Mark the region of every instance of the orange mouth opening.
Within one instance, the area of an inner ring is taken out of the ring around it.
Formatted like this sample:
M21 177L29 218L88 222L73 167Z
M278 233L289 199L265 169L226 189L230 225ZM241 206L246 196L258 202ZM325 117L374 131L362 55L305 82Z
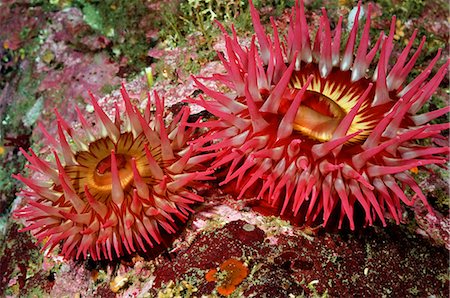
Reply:
M331 139L334 132L347 113L337 104L332 100L326 96L317 92L307 90L304 95L294 121L294 129L312 138L323 142Z
M99 162L94 173L94 178L95 182L99 188L110 187L112 183L111 160L111 155L109 155ZM117 167L119 171L119 176L123 187L125 187L132 181L133 177L131 165L131 156L123 154L116 154Z

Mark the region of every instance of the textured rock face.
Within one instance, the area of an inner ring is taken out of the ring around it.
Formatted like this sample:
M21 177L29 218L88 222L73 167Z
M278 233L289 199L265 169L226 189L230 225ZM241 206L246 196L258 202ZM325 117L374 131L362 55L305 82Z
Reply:
M1 293L12 293L25 295L32 290L61 295L76 294L83 296L119 294L119 296L136 295L148 296L181 294L188 298L196 295L216 293L220 281L208 281L206 275L212 269L216 269L227 260L236 259L248 268L248 275L233 290L234 295L257 295L270 294L274 297L327 292L333 296L347 296L357 294L368 296L384 294L402 297L413 295L423 296L427 295L448 296L449 290L446 278L448 263L448 253L444 247L435 247L422 237L410 235L406 229L398 226L391 226L383 229L373 228L365 230L364 234L343 232L339 234L317 233L305 231L275 217L264 217L253 212L237 211L223 205L219 205L198 213L195 221L190 223L185 231L175 239L174 249L159 256L142 257L135 255L131 258L112 263L86 261L80 262L66 262L52 254L44 258L25 233L12 229L6 239L7 248L0 260L3 272ZM64 282L75 279L80 282Z

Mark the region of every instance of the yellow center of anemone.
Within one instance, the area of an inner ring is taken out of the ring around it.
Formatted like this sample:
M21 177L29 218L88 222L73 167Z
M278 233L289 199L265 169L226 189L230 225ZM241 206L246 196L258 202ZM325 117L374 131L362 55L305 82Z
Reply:
M303 97L294 121L294 130L314 140L325 142L331 140L335 131L343 119L355 106L369 85L370 80L364 78L354 82L351 81L349 71L341 71L335 67L325 78L321 78L316 64L307 64L299 71L295 71L292 76L289 88L294 89L294 94L302 88L311 74L314 76ZM373 129L385 110L381 109L375 111L369 107L374 95L374 90L372 90L367 98L360 108L353 120L347 132L347 135L360 131L363 131L346 143L355 143L364 141Z
M117 167L121 184L126 196L132 196L132 191L134 184L134 177L131 162L133 157L136 162L136 167L144 182L148 184L155 184L155 180L151 173L150 167L145 152L146 137L142 135L134 138L132 133L122 133L116 143L108 137L96 140L89 145L89 150L77 152L75 157L78 165L66 166L65 170L72 182L75 192L82 198L86 200L84 192L84 185L87 185L91 194L97 201L106 202L111 199L112 183L111 151L114 150L116 159ZM151 149L153 156L157 162L160 162L160 148Z

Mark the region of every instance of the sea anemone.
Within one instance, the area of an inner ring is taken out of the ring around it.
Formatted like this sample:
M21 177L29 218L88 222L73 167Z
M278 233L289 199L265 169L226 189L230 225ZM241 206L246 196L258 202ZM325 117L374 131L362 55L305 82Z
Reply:
M27 178L19 174L14 176L29 187L22 192L28 204L14 212L16 217L25 219L27 225L22 231L30 231L50 251L61 243L60 254L67 258L86 258L88 254L94 259L111 259L140 250L145 251L163 242L161 229L167 233L174 233L180 223L185 221L192 210L190 206L203 199L191 189L209 178L209 172L197 165L205 158L196 154L192 146L185 145L193 136L193 129L185 127L190 113L188 107L183 107L170 124L165 125L164 101L154 92L155 112L152 107L150 94L143 115L131 101L123 86L121 92L125 108L123 117L116 102L114 122L109 118L90 93L90 100L95 111L95 120L91 126L76 107L83 134L70 126L56 111L58 140L52 137L41 124L41 130L53 149L54 161L48 161L38 157L30 148L30 154L21 149L28 162L32 174Z
M364 226L371 225L379 218L384 226L388 217L400 223L402 216L402 203L412 206L418 197L431 213L431 208L420 188L408 171L417 167L434 164L440 165L446 162L449 150L442 138L441 131L449 128L449 124L429 124L430 121L449 112L449 107L421 114L416 114L432 95L447 72L448 61L429 79L432 69L439 59L441 50L426 68L415 79L407 80L424 45L424 37L415 53L409 55L417 34L417 29L397 58L393 53L396 20L393 16L389 34L381 33L376 42L371 46L371 3L367 7L365 23L358 39L359 20L362 8L360 2L346 41L343 41L342 16L333 30L324 8L313 42L309 39L312 34L306 20L304 5L301 0L293 9L286 37L280 38L276 24L272 18L273 37L266 34L255 7L250 3L251 16L256 33L248 47L240 46L234 27L230 36L219 23L224 35L227 55L218 54L227 72L206 79L214 80L232 91L228 94L208 88L195 78L197 85L210 100L199 99L190 101L201 105L218 119L198 124L211 130L196 142L196 146L215 154L211 167L224 173L221 183L237 192L238 198L252 198L269 205L298 223L317 223L355 228L355 224ZM420 145L418 140L428 139L426 145ZM255 40L260 44L258 51Z

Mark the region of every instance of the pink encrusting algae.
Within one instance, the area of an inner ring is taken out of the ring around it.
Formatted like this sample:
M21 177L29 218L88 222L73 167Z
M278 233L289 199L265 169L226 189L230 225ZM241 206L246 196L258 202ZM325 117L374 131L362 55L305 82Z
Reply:
M319 28L312 41L306 18L303 1L299 1L292 10L287 36L280 38L275 22L271 18L272 37L265 32L255 7L250 1L251 16L256 34L248 47L240 46L234 27L230 36L220 24L226 43L226 55L218 53L228 73L201 79L214 80L232 90L232 96L208 88L196 78L197 86L212 100L188 100L202 106L216 116L216 120L200 123L195 126L211 128L208 133L196 141L196 149L214 153L212 167L223 172L222 185L230 185L238 194L238 198L253 197L276 207L280 214L290 216L298 223L322 222L324 226L337 224L340 229L344 224L353 229L358 225L371 225L378 219L386 226L386 217L393 218L397 224L402 220L402 203L412 206L418 197L431 213L432 209L408 170L419 166L444 164L448 159L449 148L437 145L442 138L441 131L449 128L449 123L432 124L428 122L449 112L449 107L421 114L417 113L438 87L448 70L449 61L445 62L429 80L433 68L440 59L441 49L422 73L408 83L407 79L426 41L423 37L415 53L410 53L417 34L417 29L396 60L392 56L396 20L393 16L388 36L382 32L374 45L370 45L371 7L369 2L359 43L357 39L361 9L360 1L347 41L343 41L342 16L332 33L326 10L322 9ZM431 144L423 147L415 141L430 138ZM408 189L415 193L411 198L405 194Z
M185 126L190 112L188 107L184 107L167 126L164 122L165 117L164 102L155 91L153 100L150 95L143 115L131 102L127 91L122 87L121 92L125 108L123 116L117 104L114 121L109 118L90 93L91 100L95 113L95 123L91 126L77 108L83 134L72 128L57 112L58 139L53 138L41 124L41 129L53 149L54 161L48 161L38 157L30 148L30 154L21 150L28 160L30 172L41 175L39 179L18 174L16 178L29 187L21 192L26 199L26 205L13 213L16 217L24 219L27 225L22 231L30 231L41 242L45 243L43 249L53 249L61 243L60 254L67 258L85 258L89 255L95 260L116 258L140 250L144 252L162 242L161 229L170 234L176 231L181 222L185 222L192 211L190 206L204 200L192 188L210 179L209 172L199 165L206 157L197 154L192 146L186 145L193 137L193 129Z

